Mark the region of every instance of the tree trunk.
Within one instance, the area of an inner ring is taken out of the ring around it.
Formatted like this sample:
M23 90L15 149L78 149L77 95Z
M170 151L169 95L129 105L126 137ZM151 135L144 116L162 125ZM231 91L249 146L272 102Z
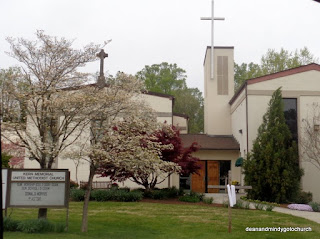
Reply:
M88 186L87 186L85 195L83 209L82 222L81 231L83 232L87 232L88 230L88 209L90 196L93 179L93 178L95 174L95 168L93 164L91 162L90 169L89 178L88 182Z
M39 208L38 213L38 219L47 219L47 208Z
M47 210L48 212L47 208L39 208L38 213L38 219L47 219ZM41 169L45 169L47 168L45 164L45 160L40 161L43 163L41 164L40 162ZM51 168L52 167L48 168L51 169Z

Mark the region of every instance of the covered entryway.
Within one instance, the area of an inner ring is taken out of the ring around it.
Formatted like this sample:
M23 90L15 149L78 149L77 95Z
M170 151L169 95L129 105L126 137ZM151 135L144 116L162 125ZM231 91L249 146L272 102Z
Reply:
M230 169L230 162L232 161L225 161L201 160L201 161L197 163L201 166L201 168L198 173L199 174L193 174L191 177L191 190L195 192L202 193L219 193L219 189L208 189L208 185L221 185L221 182L225 182L222 180L225 176L225 172L228 172Z
M195 142L197 142L200 146L200 150L194 153L193 156L200 158L199 164L201 168L197 174L190 175L190 177L181 177L180 185L182 186L188 182L188 188L182 187L187 190L191 190L195 192L204 193L219 193L225 192L225 189L213 188L208 188L209 185L225 185L225 177L228 176L228 171L231 170L232 174L232 179L239 181L240 179L240 168L235 168L234 163L240 154L239 149L239 145L232 135L223 136L219 136L200 134L180 134L184 146L188 146Z

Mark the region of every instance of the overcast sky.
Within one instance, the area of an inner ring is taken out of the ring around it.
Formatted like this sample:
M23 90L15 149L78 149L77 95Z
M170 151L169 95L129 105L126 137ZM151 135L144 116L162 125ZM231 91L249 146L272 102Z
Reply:
M211 13L211 0L44 0L0 0L0 68L6 68L18 64L15 60L4 53L9 50L9 44L4 40L7 36L33 39L37 29L44 30L46 34L63 37L70 39L76 39L74 46L79 48L90 42L101 43L106 40L113 39L104 49L110 56L105 60L106 67L110 74L114 74L118 71L134 74L146 65L158 64L162 62L176 63L187 72L187 82L189 87L197 87L203 91L203 63L206 46L210 44L211 35L210 21L200 21L200 17L209 17ZM282 47L291 51L307 46L316 57L320 58L320 4L310 0L215 0L215 17L225 17L226 21L215 21L215 46L235 46L235 63L254 62L258 63L262 55L270 48L278 50ZM95 73L99 68L98 61L86 67L85 71Z

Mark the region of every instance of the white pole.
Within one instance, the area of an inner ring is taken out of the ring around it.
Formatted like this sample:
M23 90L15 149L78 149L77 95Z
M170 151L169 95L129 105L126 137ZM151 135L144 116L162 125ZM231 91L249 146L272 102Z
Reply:
M212 0L212 8L211 23L212 27L211 42L211 78L213 81L214 77L214 19L215 21L214 16L214 0Z

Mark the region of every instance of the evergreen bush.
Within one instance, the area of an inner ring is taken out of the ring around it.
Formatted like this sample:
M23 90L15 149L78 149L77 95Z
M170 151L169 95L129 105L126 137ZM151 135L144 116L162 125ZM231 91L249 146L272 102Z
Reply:
M283 202L292 201L296 196L299 190L300 179L303 173L299 166L298 155L296 143L292 141L292 137L285 120L281 90L280 88L274 92L270 101L267 111L263 117L263 122L259 128L257 137L253 145L253 149L244 164L245 179L245 183L252 186L252 190L248 190L248 197L252 199L257 199L263 201L275 202L279 203Z
M309 204L312 208L314 212L320 212L320 204L315 202L310 202Z
M189 194L184 195L180 197L179 196L179 200L185 202L189 202L196 203L202 201L204 196L203 194L199 194L191 191Z
M310 192L299 191L299 192L296 197L294 201L295 203L300 204L307 204L311 202L312 202L312 197L313 199L312 193Z
M85 190L81 189L71 189L70 192L70 197L72 201L83 201L84 199L85 194Z
M55 227L52 223L45 219L29 219L31 220L27 220L19 222L17 229L19 231L26 233L37 233L46 232L50 232L54 231Z
M3 223L4 232L5 231L17 231L18 225L19 223L20 222L9 217L5 217Z

